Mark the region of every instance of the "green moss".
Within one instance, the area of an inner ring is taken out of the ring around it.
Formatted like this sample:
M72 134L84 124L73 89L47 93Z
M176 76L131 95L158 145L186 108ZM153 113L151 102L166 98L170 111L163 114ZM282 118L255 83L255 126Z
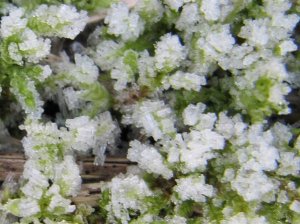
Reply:
M36 109L37 105L36 98L34 94L30 88L28 86L28 80L27 80L20 76L14 76L11 80L11 87L15 89L20 95L16 97L20 100L19 97L23 98L24 101L26 106L27 107L32 110Z
M102 191L100 196L99 203L99 209L100 209L99 211L101 218L106 219L108 214L107 208L106 207L109 203L111 199L110 198L110 192L109 190L105 190L103 191Z

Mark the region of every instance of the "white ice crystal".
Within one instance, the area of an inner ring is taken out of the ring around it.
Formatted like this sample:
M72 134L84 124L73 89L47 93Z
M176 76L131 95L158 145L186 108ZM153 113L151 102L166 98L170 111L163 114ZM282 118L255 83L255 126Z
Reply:
M76 207L74 206L76 205L71 205L71 200L69 199L63 198L60 194L60 188L58 185L54 184L48 189L48 190L45 195L48 197L50 197L50 202L47 208L48 211L51 212L55 213L59 215L61 214L70 213L74 211Z
M180 150L180 162L184 162L183 171L185 173L192 172L196 170L204 170L209 160L216 157L216 153L215 150L223 149L224 145L224 137L215 132L209 129L206 129L201 131L192 130L190 133L185 135L186 146Z
M295 153L291 152L281 152L280 155L280 160L278 161L280 164L278 169L277 172L280 175L286 176L288 175L292 175L296 176L300 174L300 157L295 155Z
M21 35L21 41L18 45L19 52L17 53L19 54L23 57L30 62L36 63L43 58L47 56L50 52L50 40L48 39L38 38L35 33L31 30L29 29L25 29L23 33Z
M199 9L198 5L195 3L191 3L193 4L188 4L184 5L181 13L179 18L176 22L176 28L179 30L189 30L200 20Z
M127 176L118 176L113 178L112 181L103 189L109 189L111 192L111 199L109 204L108 204L106 209L109 211L110 215L120 219L122 223L127 223L130 219L129 214L129 210L138 211L144 212L146 208L146 204L142 201L145 197L153 195L153 194L150 190L145 182L137 176L133 175L129 175Z
M282 42L281 42L279 46L280 50L280 54L282 55L286 55L286 53L296 51L297 49L297 45L291 40L286 40Z
M27 23L27 18L24 18L24 16L25 10L21 8L12 8L12 10L10 11L8 16L5 16L1 17L1 21L0 32L2 38L6 38L13 35L23 31L26 27Z
M111 75L110 73L112 79L116 80L116 82L114 84L114 89L118 91L125 89L127 87L127 83L130 83L134 81L134 75L129 65L123 63L122 59L119 59L121 60L117 62L115 66L111 71Z
M183 5L184 1L185 0L164 0L164 3L168 5L172 10L178 11L179 8Z
M228 25L224 25L219 27L215 27L212 31L208 33L205 39L205 42L201 39L198 40L199 47L205 50L206 54L210 55L215 57L218 53L219 52L224 53L228 53L232 49L234 44L235 44L235 40L232 36L230 32L230 26Z
M294 200L289 207L290 209L291 210L299 214L300 214L300 201L296 200Z
M141 1L137 1L134 8L134 11L138 12L138 13L142 18L148 22L154 23L159 21L162 17L164 12L164 9L162 4L160 0L150 0L152 1L144 0L139 0Z
M204 202L206 201L206 197L210 198L214 195L214 191L213 186L206 184L205 183L205 179L203 175L201 175L198 177L193 176L189 177L181 178L176 180L177 184L174 188L174 189L178 194L180 199L184 201L185 200L193 200L197 202Z
M161 139L165 135L171 134L176 132L174 125L174 116L172 110L168 107L161 101L153 101L150 100L142 102L141 104L134 105L133 109L134 111L130 119L124 117L123 120L124 123L134 123L138 127L142 127L145 133L146 134L153 137L156 140Z
M238 194L242 196L246 201L254 201L254 200L270 202L275 200L274 193L274 192L278 190L278 183L275 181L269 178L262 172L252 172L240 171L237 175L235 179L231 181L231 183L232 189L236 190Z
M179 71L169 77L168 78L169 84L175 89L182 89L198 91L200 90L201 86L206 84L206 80L204 76L202 76L192 73L185 73L181 71Z
M31 16L34 24L33 28L36 22L38 24L41 26L45 26L43 30L38 30L41 34L49 36L56 36L74 39L84 28L88 19L87 13L84 11L77 12L76 7L62 4L58 6L54 5L49 6L44 4L42 4L34 10Z
M49 65L43 65L45 66L41 66L39 67L43 70L42 71L39 77L38 76L38 80L42 82L46 80L52 73L52 71Z
M54 183L55 183L60 186L60 192L65 196L76 196L78 193L80 189L81 185L81 180L79 168L75 162L73 157L71 156L65 156L64 161L56 166L55 169Z
M96 141L95 136L97 125L94 121L89 119L89 117L85 116L81 116L73 119L67 119L66 122L66 127L73 133L74 137L72 140L71 144L73 149L81 151L86 151L94 146Z
M43 103L40 98L35 86L35 84L34 82L30 80L26 80L26 77L25 79L27 83L25 85L27 86L24 88L28 89L29 92L30 90L30 97L32 96L33 103L27 104L26 96L23 95L23 92L20 92L21 89L17 88L10 88L10 91L15 95L25 112L31 120L32 119L39 119L41 116L43 112L43 108L42 107ZM18 83L16 83L12 86L17 85L18 85Z
M179 66L181 62L185 59L186 55L186 48L181 44L178 36L168 33L166 34L160 38L160 41L156 43L155 50L155 66L157 70L171 70Z
M61 53L61 58L62 60L56 63L55 64L55 69L56 73L61 74L63 74L67 76L67 80L62 80L57 84L61 86L65 84L69 84L71 83L76 87L81 85L92 84L96 82L98 78L99 74L98 68L97 67L92 59L85 55L75 54L74 57L75 64L71 62L70 61L70 57L69 59L68 55L64 52Z
M221 224L257 224L257 223L262 224L266 224L270 223L266 220L266 218L262 216L253 216L255 215L247 216L245 213L241 212L239 213L234 215L225 219L226 220L221 221Z
M148 146L144 144L141 144L139 141L135 140L131 142L130 143L130 149L129 147L127 158L133 162L137 162L140 168L145 170L149 173L152 173L162 175L164 178L169 179L173 176L172 172L164 163L162 155L158 152L158 150L153 147Z
M117 36L122 36L120 37L124 40L132 40L137 39L139 35L143 32L144 28L144 23L136 12L130 12L128 7L129 6L123 3L119 3L117 4L113 4L108 12L107 17L106 15L104 22L109 25L108 26L108 33L113 34Z
M86 83L90 84L96 82L99 74L99 72L97 67L94 63L92 59L91 59L87 56L83 56L79 54L75 54L74 59L75 57L75 62L76 66L73 70L69 71L71 76L75 78L78 82L82 83Z
M82 104L82 100L80 99L84 91L75 91L73 87L68 87L63 89L63 94L65 102L69 110L79 109Z
M242 120L241 116L237 115L233 116L235 117L231 117L227 116L224 112L222 112L219 114L219 118L216 123L216 130L219 134L223 135L226 139L228 139L234 136L239 136L243 133L247 126Z
M36 200L32 198L25 198L23 199L13 199L9 201L9 202L5 204L5 208L13 214L19 217L27 217L35 215L40 212L40 207L37 200Z
M248 40L249 44L255 46L262 46L267 44L269 39L268 30L268 20L266 19L258 19L256 20L245 20L244 23L245 24L241 29L239 36Z
M95 56L94 54L94 59L96 64L99 65L102 70L109 70L113 68L115 64L118 60L119 53L122 49L124 46L124 44L122 43L118 43L112 40L107 40L100 42L97 46Z
M206 19L209 20L215 21L216 19L217 21L220 16L220 6L219 8L220 1L218 0L203 0L201 6L201 10L204 14Z
M181 216L179 216L175 215L175 216L171 218L167 218L167 219L166 221L171 224L185 224L187 223L187 219Z
M150 81L158 74L155 72L155 68L154 63L155 65L154 57L152 57L150 56L148 51L144 51L140 53L140 56L138 60L138 64L139 76L138 82L140 85L151 86L152 86L152 82Z

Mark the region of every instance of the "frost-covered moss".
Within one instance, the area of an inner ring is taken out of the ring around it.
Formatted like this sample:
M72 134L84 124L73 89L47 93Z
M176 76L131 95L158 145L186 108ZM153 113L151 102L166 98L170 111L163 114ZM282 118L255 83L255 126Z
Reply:
M27 160L18 185L9 179L5 182L0 200L0 222L24 224L75 224L96 223L100 220L106 223L222 223L300 223L299 183L300 165L300 143L299 130L281 118L292 111L286 96L299 86L299 30L299 5L297 1L283 0L245 0L241 1L227 0L124 0L120 1L44 0L25 1L16 0L1 2L0 49L0 71L1 109L0 117L10 130L20 129L25 132L22 143ZM99 204L95 209L83 204L75 206L71 199L79 193L81 185L80 169L75 161L76 154L94 154L96 164L103 164L106 152L117 153L121 151L136 165L129 167L127 173L118 175L108 182L102 183Z

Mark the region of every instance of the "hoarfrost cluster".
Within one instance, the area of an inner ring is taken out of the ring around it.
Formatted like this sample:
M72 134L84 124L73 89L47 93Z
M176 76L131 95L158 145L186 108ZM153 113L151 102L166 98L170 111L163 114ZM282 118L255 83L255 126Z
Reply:
M2 186L0 197L0 222L7 224L45 224L130 223L163 223L185 224L198 223L245 224L300 223L300 134L297 113L297 103L290 105L300 85L299 23L300 5L296 0L240 0L154 0L74 1L40 0L36 1L3 1L0 5L1 22L0 27L0 78L1 126L4 136L19 138L26 158L22 175L16 183L8 176ZM117 175L107 182L101 182L101 192L95 208L85 204L75 204L73 199L80 193L82 183L81 172L76 159L78 155L93 155L95 164L103 166L106 154L126 155L132 165L128 167L127 172Z

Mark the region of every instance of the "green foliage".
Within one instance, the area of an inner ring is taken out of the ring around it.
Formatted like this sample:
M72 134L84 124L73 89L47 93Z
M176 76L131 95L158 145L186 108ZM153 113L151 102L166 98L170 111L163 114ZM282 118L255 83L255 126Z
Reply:
M110 200L110 192L109 190L105 190L101 192L101 195L99 201L99 209L100 209L99 213L102 219L103 217L104 221L107 217L108 212L106 206L109 204Z
M19 98L19 97L24 100L25 106L31 110L34 110L37 106L36 98L35 94L32 90L28 85L29 80L24 79L24 77L18 76L14 76L11 80L11 87L14 89L18 92L17 98Z
M109 109L111 105L112 101L111 97L109 93L104 86L97 82L96 83L90 84L82 84L81 87L86 91L83 96L84 100L90 104L85 108L83 108L82 114L86 114L90 116L90 117L94 117L99 113Z
M293 212L289 209L288 205L279 203L264 203L264 206L257 212L261 215L265 216L269 222L269 223L276 224L282 224L297 223L298 220L299 222L300 216L300 215Z
M255 87L254 89L241 91L239 97L241 102L244 106L246 109L248 115L253 123L262 121L266 116L269 116L274 112L278 111L283 108L281 108L268 101L271 87L272 88L273 84L272 80L266 77L260 77L255 83Z

